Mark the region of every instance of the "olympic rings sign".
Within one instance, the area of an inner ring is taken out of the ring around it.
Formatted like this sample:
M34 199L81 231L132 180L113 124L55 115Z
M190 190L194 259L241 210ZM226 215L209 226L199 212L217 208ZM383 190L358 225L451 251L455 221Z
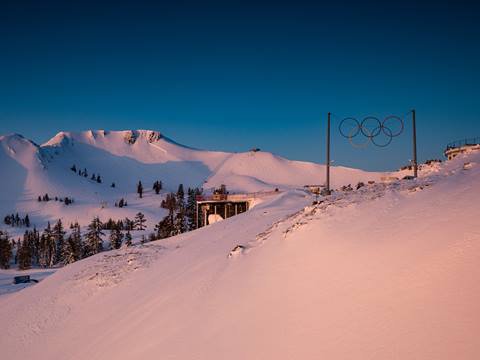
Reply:
M402 118L392 115L383 119L382 121L375 117L371 116L365 117L360 123L356 118L350 117L344 118L339 125L339 131L342 136L348 139L352 146L357 147L366 147L370 142L377 147L387 147L392 142L393 138L399 136L404 131L404 124Z

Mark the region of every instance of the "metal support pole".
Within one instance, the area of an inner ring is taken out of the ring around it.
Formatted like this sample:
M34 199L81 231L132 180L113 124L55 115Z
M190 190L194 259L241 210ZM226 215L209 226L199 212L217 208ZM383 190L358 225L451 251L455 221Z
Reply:
M326 188L328 195L330 192L330 142L330 132L331 118L331 114L329 111L328 115L327 128L326 150Z
M416 109L412 110L412 115L413 135L413 163L414 177L416 178L418 175L418 171L417 152L416 133L416 114L415 110Z
M195 219L196 227L198 230L199 226L199 209L198 202L196 202L196 214Z

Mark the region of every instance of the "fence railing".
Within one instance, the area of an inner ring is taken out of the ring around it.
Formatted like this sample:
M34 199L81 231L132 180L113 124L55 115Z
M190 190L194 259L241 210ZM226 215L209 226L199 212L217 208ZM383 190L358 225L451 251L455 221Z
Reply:
M223 194L201 195L196 195L196 201L224 201L229 200L234 201L238 201L254 199L259 197L263 197L279 193L279 190L274 190L270 191L263 191L250 193L238 194Z
M446 150L448 150L454 148L458 148L463 146L480 145L480 137L474 137L472 138L467 138L460 140L455 141L448 144L447 145Z

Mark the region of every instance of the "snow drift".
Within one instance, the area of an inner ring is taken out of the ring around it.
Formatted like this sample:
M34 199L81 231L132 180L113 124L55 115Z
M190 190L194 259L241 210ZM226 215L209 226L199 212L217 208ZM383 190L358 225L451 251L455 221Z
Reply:
M17 293L0 297L0 317L2 324L0 346L3 358L68 359L435 359L478 359L480 355L479 269L480 235L478 224L480 196L480 156L472 153L433 169L420 179L369 185L358 190L338 193L315 206L310 205L312 199L302 192L291 190L263 202L248 212L199 230L147 245L103 253L68 266L34 286Z

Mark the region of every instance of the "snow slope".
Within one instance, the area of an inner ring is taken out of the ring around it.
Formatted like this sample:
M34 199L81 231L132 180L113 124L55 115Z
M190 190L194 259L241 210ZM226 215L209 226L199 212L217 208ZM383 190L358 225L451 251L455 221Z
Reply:
M480 156L477 152L436 167L422 179L367 186L357 191L337 193L316 206L309 206L311 200L302 192L291 190L265 201L248 212L199 230L166 240L97 255L62 269L38 284L16 293L0 297L1 338L2 357L9 359L298 359L478 359L480 355L478 336L480 329L480 269L478 265L480 251L479 204ZM243 246L231 252L236 245Z
M185 187L202 187L209 189L225 184L231 192L253 192L276 189L289 190L301 187L306 184L324 183L324 165L288 160L266 152L227 153L193 149L179 144L155 131L147 130L134 130L120 131L90 130L82 132L61 132L40 147L18 135L0 136L0 168L6 176L0 177L0 217L16 211L22 214L28 213L33 223L42 228L47 220L56 221L59 217L67 223L78 220L83 226L98 214L104 221L110 217L115 219L132 218L139 211L143 211L151 224L158 222L164 215L163 209L158 209L163 196L154 196L151 185L158 180L163 181L164 191L176 191L179 184L183 183ZM333 167L332 178L336 186L379 178L380 174L345 168ZM74 197L75 204L67 207L58 202L38 203L37 197L46 193L53 197ZM144 184L145 196L140 201L136 193L136 185L139 180ZM89 177L85 178L70 170L73 164L78 169L87 169ZM121 198L126 199L130 206L120 209L112 206ZM92 174L101 175L102 185L89 179ZM109 186L115 182L115 189Z

